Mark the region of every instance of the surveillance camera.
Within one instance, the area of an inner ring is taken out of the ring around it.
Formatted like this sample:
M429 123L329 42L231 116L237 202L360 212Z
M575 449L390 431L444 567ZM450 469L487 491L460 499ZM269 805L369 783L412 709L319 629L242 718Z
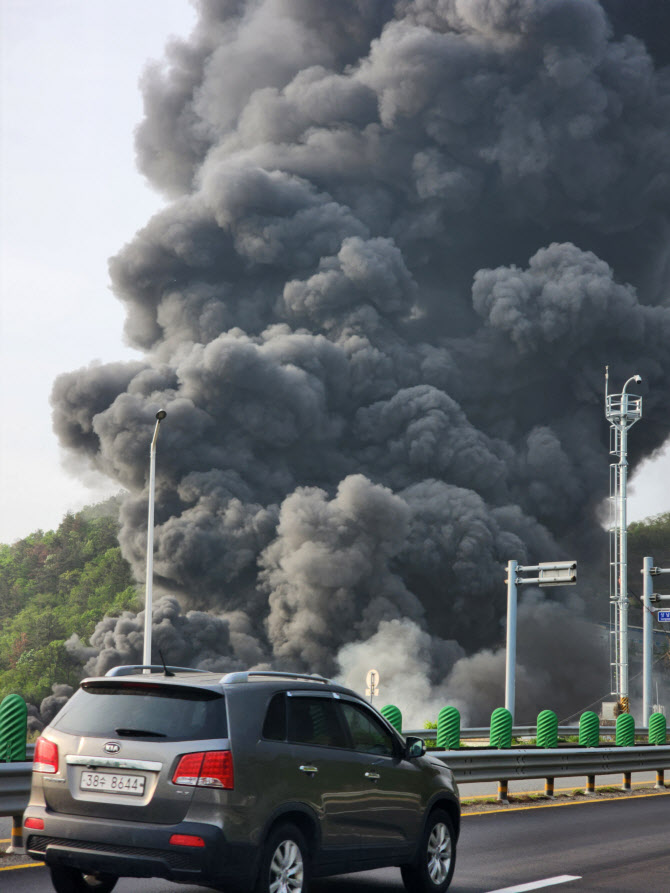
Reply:
M162 421L166 416L167 414L165 410L161 409L156 414L156 418L158 421Z
M642 380L641 376L639 374L634 376L634 381L639 382L643 381Z

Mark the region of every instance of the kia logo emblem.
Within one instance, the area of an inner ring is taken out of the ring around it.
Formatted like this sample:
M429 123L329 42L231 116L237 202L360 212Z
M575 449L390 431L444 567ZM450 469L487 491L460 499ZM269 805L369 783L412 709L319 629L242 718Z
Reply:
M117 754L120 750L120 744L113 742L109 742L104 745L104 751L110 754Z

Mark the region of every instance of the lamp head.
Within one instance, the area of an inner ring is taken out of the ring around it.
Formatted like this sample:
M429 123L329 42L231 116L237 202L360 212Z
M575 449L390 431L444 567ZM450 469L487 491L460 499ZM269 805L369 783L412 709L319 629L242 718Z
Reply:
M161 409L156 414L156 418L159 422L163 420L166 416L167 414L165 410Z

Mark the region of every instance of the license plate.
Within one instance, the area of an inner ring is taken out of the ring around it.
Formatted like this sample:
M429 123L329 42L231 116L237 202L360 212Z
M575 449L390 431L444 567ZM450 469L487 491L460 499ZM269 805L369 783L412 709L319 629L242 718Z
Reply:
M81 774L80 789L86 791L97 791L116 794L140 796L144 794L145 778L141 776L117 773L104 773L85 771Z

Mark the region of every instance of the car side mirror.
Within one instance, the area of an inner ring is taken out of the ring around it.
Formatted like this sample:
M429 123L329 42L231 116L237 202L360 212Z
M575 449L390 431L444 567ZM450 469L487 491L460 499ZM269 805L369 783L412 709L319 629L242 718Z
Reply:
M417 758L423 756L426 752L426 745L424 740L420 737L408 736L406 739L406 755L408 759Z

